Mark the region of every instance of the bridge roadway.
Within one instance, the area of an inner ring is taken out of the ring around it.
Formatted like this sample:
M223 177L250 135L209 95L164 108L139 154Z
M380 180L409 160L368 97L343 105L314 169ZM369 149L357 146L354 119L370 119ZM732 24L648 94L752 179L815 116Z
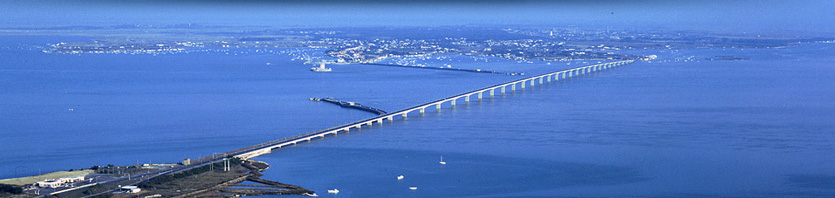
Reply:
M443 103L449 102L451 106L455 106L457 100L464 98L465 102L469 102L471 95L477 95L478 99L481 100L484 93L489 91L490 96L494 95L498 88L502 94L506 92L506 88L510 86L512 91L516 90L518 84L521 89L525 89L528 83L532 87L536 85L538 80L540 85L547 81L548 83L577 76L621 66L634 62L634 60L627 60L614 62L598 64L558 71L491 86L415 106L395 112L381 115L367 119L351 123L294 136L255 145L231 151L216 154L193 160L191 160L191 164L133 176L140 179L130 185L135 185L163 175L173 174L199 167L213 163L219 163L231 156L247 159L269 153L275 149L293 145L304 142L308 142L314 139L323 138L329 135L335 135L341 132L347 132L353 129L359 129L365 126L372 126L376 121L379 125L385 120L392 121L398 117L407 118L410 113L418 110L422 115L426 109L435 106L439 111ZM128 179L123 177L118 179L96 183L101 184L117 182L126 180ZM103 194L112 193L120 189L113 189L107 191L84 197L91 197ZM75 190L81 187L61 191L64 192ZM55 194L62 193L57 191Z
M528 84L533 88L537 84L542 85L547 81L548 83L577 76L621 66L634 62L634 60L619 61L592 65L564 70L535 76L483 88L415 106L394 112L351 123L289 137L243 148L212 156L209 156L196 160L197 162L217 160L218 157L229 156L233 156L247 159L268 153L275 149L293 145L304 142L308 142L314 139L323 138L329 135L335 135L341 132L347 132L353 129L359 129L365 126L371 126L375 123L382 124L384 120L392 121L399 117L406 118L413 112L425 113L425 109L433 106L440 111L443 103L449 103L453 108L459 99L464 98L464 102L469 102L472 95L476 95L480 101L486 91L491 97L495 95L497 89L504 95L508 86L512 91L516 91L518 85L521 89L525 89Z

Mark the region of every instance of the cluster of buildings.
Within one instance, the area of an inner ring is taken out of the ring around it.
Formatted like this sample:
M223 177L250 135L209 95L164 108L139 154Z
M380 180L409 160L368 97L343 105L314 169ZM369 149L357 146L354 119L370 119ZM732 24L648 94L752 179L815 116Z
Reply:
M82 174L82 176L77 176L62 178L52 180L48 180L42 181L35 183L35 186L43 188L54 188L65 187L72 184L73 183L83 181L85 180L85 178Z

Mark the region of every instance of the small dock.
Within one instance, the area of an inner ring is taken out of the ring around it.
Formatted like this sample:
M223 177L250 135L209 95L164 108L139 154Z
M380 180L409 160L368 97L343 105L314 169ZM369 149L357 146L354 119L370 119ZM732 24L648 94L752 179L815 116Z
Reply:
M368 65L382 66L399 67L415 68L422 69L444 70L457 71L465 72L484 73L498 74L511 75L524 75L524 73L514 72L502 72L485 70L477 69L461 69L457 68L439 67L414 66L402 65L393 64L377 63L363 63L361 64Z
M336 104L344 108L352 108L377 114L382 115L387 114L387 112L382 110L366 106L364 106L358 103L342 101L329 97L327 98L310 98L311 101L322 101L331 103Z

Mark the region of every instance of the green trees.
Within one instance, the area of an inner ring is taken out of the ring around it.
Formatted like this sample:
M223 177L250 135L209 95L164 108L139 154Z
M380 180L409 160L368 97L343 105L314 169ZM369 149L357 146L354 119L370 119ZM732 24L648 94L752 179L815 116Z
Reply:
M4 193L19 194L23 193L23 188L19 186L10 185L4 184L0 184L0 193Z

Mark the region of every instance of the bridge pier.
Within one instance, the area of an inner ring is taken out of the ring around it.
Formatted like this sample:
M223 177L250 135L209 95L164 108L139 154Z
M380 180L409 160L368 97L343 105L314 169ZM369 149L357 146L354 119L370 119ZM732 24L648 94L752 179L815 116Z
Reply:
M494 95L495 89L491 89L490 92L491 99Z
M456 100L458 99L454 99L452 100L451 101L451 105L453 108L456 104Z
M505 94L505 92L506 86L502 86L501 89L501 93L504 94Z
M406 112L402 114L402 118L404 119L408 118L408 112Z
M425 112L425 108L421 108L420 110L420 114L423 115Z
M512 84L511 87L511 91L515 91L516 89L516 84Z
M524 81L522 81L521 85L521 89L523 89L523 91L526 87L524 86L526 86L526 82Z
M539 80L539 84L542 85L544 80L543 77L540 77Z
M390 116L386 118L391 122L393 122L394 118L394 116Z
M478 99L481 100L482 98L482 96L483 92L479 92L478 95Z
M436 104L436 110L440 110L441 108L441 103L437 103L439 104Z
M548 75L547 78L547 82L550 83L551 81L552 75Z
M470 100L470 95L466 95L468 96L465 96L465 102L467 102L467 104Z

